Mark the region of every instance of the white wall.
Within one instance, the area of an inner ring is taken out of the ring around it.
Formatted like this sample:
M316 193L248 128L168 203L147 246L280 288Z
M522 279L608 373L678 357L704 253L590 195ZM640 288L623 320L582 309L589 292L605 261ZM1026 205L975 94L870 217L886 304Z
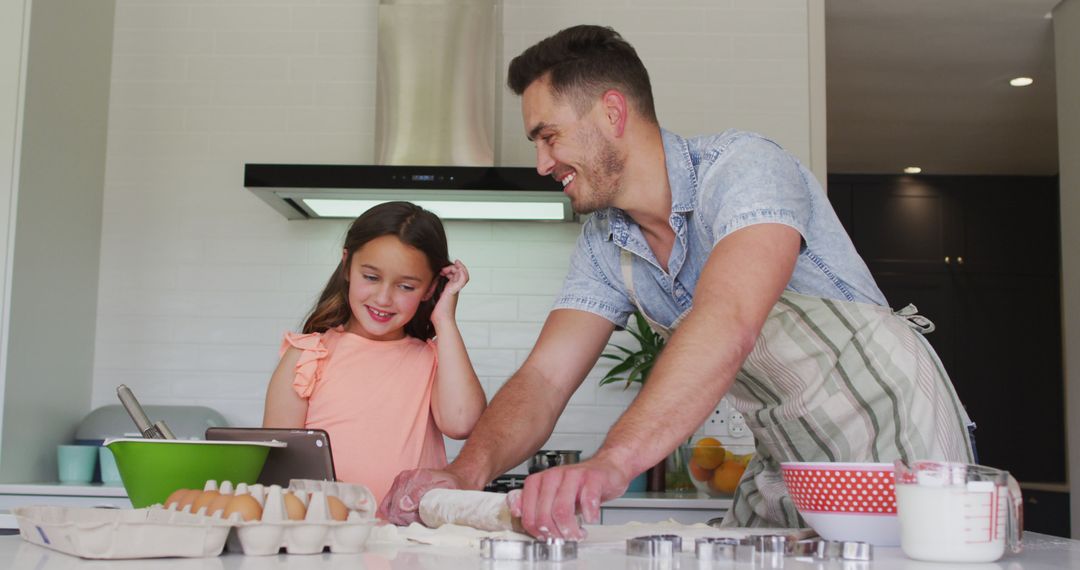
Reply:
M24 3L31 11L28 28L22 28L23 47L20 98L14 141L18 163L12 177L11 223L15 230L9 233L10 292L5 337L4 388L0 479L7 482L55 479L55 445L72 439L75 424L90 410L104 172L114 3L52 0Z
M17 195L18 151L17 141L21 139L21 96L23 89L24 30L28 14L25 0L0 3L0 425L2 425L3 395L7 356L8 314L10 299L10 263L12 241L9 236L14 230L13 217L15 200Z
M335 263L346 223L329 221L288 222L241 186L244 162L369 163L373 156L377 2L290 1L235 4L197 0L118 0L116 17L93 404L113 404L115 385L126 382L145 403L201 404L220 409L233 424L259 424L265 385L276 362L281 333L298 325ZM765 132L806 161L810 156L807 11L804 0L651 1L553 0L543 2L505 1L502 73L510 58L535 41L576 23L606 23L621 31L637 48L651 72L661 123L688 136L736 127ZM451 253L468 264L473 277L462 298L458 315L473 359L488 393L492 395L527 354L563 278L578 224L448 223ZM592 452L636 391L597 386L593 377L574 396L549 445ZM518 99L504 90L501 95L501 164L533 166L533 150L522 134Z
M1080 111L1076 104L1080 96L1080 0L1064 0L1053 11L1055 46L1059 150L1063 311L1063 331L1067 421L1067 450L1071 504L1071 526L1073 538L1080 538L1080 231L1075 224L1080 215L1080 167L1075 159L1080 153Z

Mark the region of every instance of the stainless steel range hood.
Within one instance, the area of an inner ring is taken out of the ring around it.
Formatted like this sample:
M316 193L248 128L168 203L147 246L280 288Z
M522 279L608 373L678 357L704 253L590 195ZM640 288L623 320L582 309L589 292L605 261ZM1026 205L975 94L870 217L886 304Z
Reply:
M501 20L496 0L382 0L379 7L376 115L376 165L305 165L249 164L245 166L245 186L291 220L325 217L352 218L380 201L411 200L448 219L483 219L567 221L574 216L559 184L529 168L495 166L496 101L498 91L496 49Z

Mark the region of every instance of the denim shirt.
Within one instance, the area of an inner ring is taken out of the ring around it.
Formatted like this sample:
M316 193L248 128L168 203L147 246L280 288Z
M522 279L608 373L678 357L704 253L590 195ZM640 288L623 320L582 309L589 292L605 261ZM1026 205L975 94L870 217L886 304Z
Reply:
M590 311L623 328L634 307L620 271L620 251L632 253L634 290L643 308L654 321L668 328L692 306L697 281L714 246L726 236L742 228L759 223L777 223L789 226L801 233L803 243L787 289L801 294L847 301L886 305L885 299L850 240L817 180L798 160L771 141L753 133L729 130L718 135L686 139L663 129L662 134L673 207L669 219L675 239L665 273L646 241L638 224L623 211L612 207L594 212L585 223L571 258L568 274L553 307Z

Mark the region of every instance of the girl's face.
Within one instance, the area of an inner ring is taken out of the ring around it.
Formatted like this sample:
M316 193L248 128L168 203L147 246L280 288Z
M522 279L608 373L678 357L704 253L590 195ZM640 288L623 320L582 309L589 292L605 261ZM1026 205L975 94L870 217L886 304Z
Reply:
M396 340L405 337L404 327L413 317L420 303L432 296L435 287L434 275L429 266L427 256L419 250L403 243L394 235L384 235L367 242L352 257L348 270L348 298L352 315L346 326L346 330L373 340Z

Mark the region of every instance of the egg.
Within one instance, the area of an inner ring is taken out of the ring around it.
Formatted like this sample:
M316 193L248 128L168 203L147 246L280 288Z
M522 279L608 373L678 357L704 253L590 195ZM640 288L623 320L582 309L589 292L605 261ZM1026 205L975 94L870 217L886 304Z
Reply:
M214 499L208 506L206 514L214 516L214 514L224 510L234 497L230 494L219 494L219 496Z
M348 509L341 500L334 496L327 496L327 503L330 516L333 520L340 521L345 521L348 516Z
M178 499L177 510L182 510L186 507L189 507L202 493L202 491L191 489L189 489Z
M188 489L178 489L171 493L164 503L164 507L168 508L172 505L178 503L181 498L187 493Z
M252 521L261 519L262 515L262 509L258 502L254 497L245 494L231 497L223 513L224 518L228 519L233 513L238 513L243 521Z
M193 513L197 513L201 508L206 507L208 508L212 502L220 496L219 492L212 490L203 491L199 497L193 502L191 510ZM208 509L205 514L211 514Z
M306 509L303 503L300 499L290 492L283 493L283 498L286 515L289 520L303 520L306 514Z

